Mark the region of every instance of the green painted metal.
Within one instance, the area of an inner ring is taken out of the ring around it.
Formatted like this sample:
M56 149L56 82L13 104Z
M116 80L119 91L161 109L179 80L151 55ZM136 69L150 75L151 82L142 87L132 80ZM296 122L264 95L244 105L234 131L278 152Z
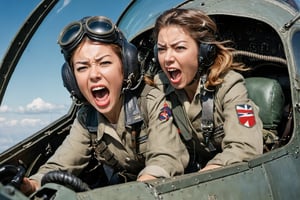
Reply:
M94 189L86 192L76 193L66 187L55 184L47 184L31 197L36 197L45 192L52 194L54 199L165 199L188 199L229 200L252 199L259 200L274 199L278 200L285 199L297 199L300 195L300 161L299 157L300 139L300 110L299 77L300 67L299 54L300 44L299 40L300 24L299 19L289 28L285 28L289 22L299 14L298 10L288 6L288 4L279 1L263 0L194 0L190 1L176 2L173 6L180 6L188 8L200 8L210 15L215 16L227 15L258 20L268 24L278 35L282 43L290 78L291 90L291 97L294 107L294 129L292 137L287 145L259 156L248 162L225 167L217 170L183 175L168 179L160 179L144 183L134 182ZM73 106L68 114L18 145L0 155L0 164L17 164L20 158L27 163L31 163L29 174L35 171L39 164L48 158L36 150L49 144L55 149L67 134L76 112L76 106ZM138 29L131 30L126 24L129 20L135 21L126 14L139 11L133 16L140 19L142 14L147 13L147 8L139 7L142 1L133 1L117 21L124 29L125 34L132 40L153 27L154 19L150 17L144 24L138 24ZM24 47L15 47L16 43L12 43L12 47L0 68L1 76L9 78ZM29 199L17 190L9 186L0 185L0 199ZM25 26L17 36L24 40L33 33L24 34L26 30ZM161 10L149 9L148 16L157 16ZM8 80L1 79L1 98ZM32 31L38 26L40 18L33 14L30 19L38 21ZM55 0L44 0L49 5L55 5ZM42 7L38 7L35 13L42 15ZM7 64L7 59L15 61ZM58 134L61 141L56 142ZM46 10L43 15L48 14Z

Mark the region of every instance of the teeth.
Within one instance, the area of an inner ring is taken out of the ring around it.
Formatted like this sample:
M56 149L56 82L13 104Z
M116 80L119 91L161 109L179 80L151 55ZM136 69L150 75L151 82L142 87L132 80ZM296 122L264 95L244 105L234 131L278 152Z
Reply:
M176 69L168 69L168 72L172 72L177 70Z
M96 87L92 89L92 91L96 91L104 89L104 87Z

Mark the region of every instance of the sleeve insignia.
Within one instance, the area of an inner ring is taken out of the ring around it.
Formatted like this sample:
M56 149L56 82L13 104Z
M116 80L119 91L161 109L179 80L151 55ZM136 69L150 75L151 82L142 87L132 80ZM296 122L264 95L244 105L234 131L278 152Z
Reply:
M250 128L254 126L256 123L254 112L252 106L251 106L247 104L242 104L240 105L236 105L236 110L239 122L241 124L246 127Z
M167 103L164 103L164 105L162 109L160 110L159 119L161 121L168 121L171 116L172 116L172 112L170 108Z

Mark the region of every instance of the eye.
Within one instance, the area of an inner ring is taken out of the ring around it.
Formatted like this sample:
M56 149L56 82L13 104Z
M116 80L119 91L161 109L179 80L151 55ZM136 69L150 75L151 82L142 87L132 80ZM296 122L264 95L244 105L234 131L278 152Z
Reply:
M163 47L157 47L157 52L161 53L165 51L167 49Z
M104 65L108 65L112 63L113 62L109 61L105 60L107 61L103 61L99 64Z
M112 64L112 62L108 60L103 60L105 61L101 61L99 64L99 65L104 67L107 66L108 66Z
M182 45L178 45L177 47L176 45L176 51L182 51L186 49L186 47Z
M75 66L75 70L78 72L80 72L85 71L88 67L84 65L79 65L81 66Z

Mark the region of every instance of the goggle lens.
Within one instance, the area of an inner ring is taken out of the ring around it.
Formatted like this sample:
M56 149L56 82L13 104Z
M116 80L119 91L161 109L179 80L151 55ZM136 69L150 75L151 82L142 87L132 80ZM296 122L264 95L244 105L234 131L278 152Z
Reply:
M60 45L66 45L71 42L75 40L75 39L81 31L81 25L78 23L74 24L73 24L68 27L69 28L65 30L61 35L60 42L59 40Z
M80 21L74 22L67 26L62 32L59 37L58 42L63 50L64 55L65 54L69 54L76 46L80 41L81 40L83 35L86 34L90 37L96 40L106 42L116 42L118 38L116 37L114 24L107 18L102 16L96 16L94 17L84 18Z
M114 30L112 24L106 21L90 20L89 19L87 26L88 30L93 33L100 35L105 35L109 34Z

